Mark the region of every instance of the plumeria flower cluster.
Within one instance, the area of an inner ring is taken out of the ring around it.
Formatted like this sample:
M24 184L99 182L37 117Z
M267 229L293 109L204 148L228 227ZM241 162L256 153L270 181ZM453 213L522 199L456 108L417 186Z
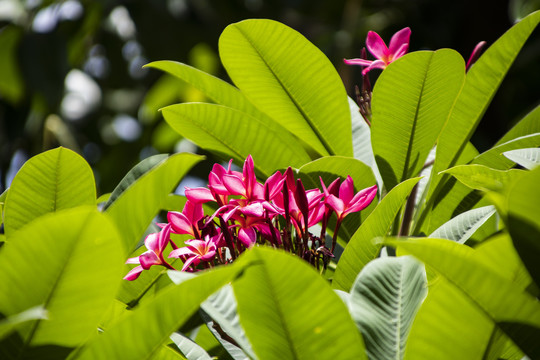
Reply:
M333 256L339 228L347 215L365 208L372 202L377 192L376 184L355 194L353 180L349 175L343 182L340 177L327 186L320 178L322 189L305 189L301 180L294 178L293 170L289 167L283 174L277 171L263 183L257 182L253 160L250 154L245 161L242 172L231 170L231 160L226 168L216 163L209 175L208 186L204 188L185 188L185 195L187 199L182 212L169 211L166 224L159 224L161 231L149 235L145 240L146 251L139 256L127 260L127 264L139 264L123 278L132 281L153 265L175 269L166 259L177 258L183 262L182 271L192 272L232 262L244 251L258 244L265 244L291 252L301 257L311 264L323 270ZM337 220L330 249L326 245L326 227L330 218L335 215ZM170 234L187 234L191 239L185 241L182 247L176 246ZM217 209L212 215L206 215L203 210L203 204L212 202L217 204ZM317 237L309 229L319 223L321 231ZM165 259L163 252L170 243L172 250Z

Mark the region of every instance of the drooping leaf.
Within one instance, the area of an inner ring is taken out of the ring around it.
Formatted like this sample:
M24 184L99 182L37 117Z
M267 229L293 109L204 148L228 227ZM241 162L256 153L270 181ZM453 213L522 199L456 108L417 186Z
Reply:
M425 271L423 264L408 256L380 258L373 260L364 267L353 284L349 301L349 307L351 314L362 334L365 342L367 352L370 359L403 359L408 336L412 323L419 308L427 293L427 283Z
M447 175L439 176L440 172L457 164L456 162L473 133L491 101L496 91L514 60L527 39L540 21L540 12L536 11L522 20L511 28L486 50L474 65L469 69L462 89L453 108L446 125L440 135L437 147L437 154L429 191L429 198L440 189L439 184L442 179L447 179Z
M429 235L429 237L446 239L455 241L459 243L464 243L473 235L475 231L479 229L496 211L494 206L486 206L484 207L476 208L463 213L450 220Z
M374 238L386 235L390 228L396 216L413 188L419 180L419 178L414 178L405 181L398 185L387 194L363 223L353 236L347 245L337 265L332 284L333 288L346 291L349 291L356 277L363 267L377 256L382 245L373 243Z
M94 338L81 350L77 359L116 359L120 358L137 359L148 359L157 358L161 347L169 341L169 336L188 320L206 298L222 286L231 281L242 271L244 265L227 266L201 274L178 285L170 286L162 291L152 300L143 304L110 327L108 331Z
M240 323L240 319L237 310L237 304L231 285L226 285L217 292L209 297L201 306L201 308L220 328L226 335L232 339L239 345L244 358L246 358L248 353L250 358L255 358L252 347L245 335L245 332ZM227 344L223 344L225 348L230 354Z
M509 186L512 182L522 176L524 172L521 170L510 170L504 171L492 169L482 165L471 164L473 165L461 165L453 167L443 172L452 175L465 185L473 189L476 189L484 191L500 191L504 188Z
M189 171L191 167L202 159L200 156L186 153L179 153L171 156L148 171L124 191L121 194L105 212L112 217L121 234L126 256L132 252L146 229L153 218L161 208L164 203L167 196L175 187L185 174Z
M508 216L507 225L515 247L519 254L525 266L538 286L540 283L540 265L538 261L540 254L540 202L537 200L540 199L540 167L534 170L526 172L522 178L514 183L507 193L505 202L508 210Z
M212 359L208 353L196 343L192 340L185 336L176 332L173 332L170 337L171 339L180 350L183 354L188 360L210 360Z
M172 128L201 147L233 159L240 163L249 155L253 156L256 168L265 176L270 176L275 170L289 166L299 167L311 159L302 146L291 134L285 131L279 133L258 119L240 111L224 106L212 104L192 103L173 105L162 109L163 115Z
M272 20L255 19L242 21L228 26L223 32L219 41L220 54L223 64L232 80L253 104L307 144L321 155L337 155L352 156L351 133L351 123L347 97L343 84L337 72L323 53L296 31L282 24Z
M96 191L93 173L87 162L79 155L69 149L60 147L37 155L27 161L21 168L13 180L5 202L5 231L8 242L11 235L28 223L41 216L49 213L82 205L96 205Z
M35 306L43 306L49 314L48 320L39 319L26 322L19 327L19 333L23 343L19 351L22 355L38 345L53 344L68 347L75 347L80 345L95 333L99 322L113 300L122 276L123 249L115 226L105 215L90 207L80 207L42 216L13 235L13 240L2 248L0 254L0 281L3 287L10 290L0 292L0 312L7 316L17 314ZM8 338L0 348L7 349L14 345Z
M540 166L540 148L524 148L522 149L513 150L502 153L504 156L515 162L521 166L527 169L531 170L539 166Z
M353 322L345 305L333 291L328 284L311 266L300 259L287 253L262 247L249 250L253 265L245 271L244 275L233 283L241 323L257 357L261 359L349 359L366 359L365 351L362 339Z
M434 145L457 95L461 88L465 77L465 65L461 56L453 50L443 49L433 52L429 51L415 52L402 57L394 62L381 74L373 90L371 138L376 161L387 190L407 179L418 175L424 164L428 154Z
M128 172L116 187L110 195L102 209L104 211L106 211L118 197L132 185L139 178L157 165L164 161L169 155L163 154L158 154L145 159L140 162Z
M424 238L425 239L409 239L405 241L388 241L388 243L399 248L416 257L436 271L453 285L466 295L469 300L486 316L498 326L531 358L535 358L539 355L540 347L537 340L538 330L540 326L540 305L536 299L513 282L501 276L474 256L475 252L467 246L449 240Z

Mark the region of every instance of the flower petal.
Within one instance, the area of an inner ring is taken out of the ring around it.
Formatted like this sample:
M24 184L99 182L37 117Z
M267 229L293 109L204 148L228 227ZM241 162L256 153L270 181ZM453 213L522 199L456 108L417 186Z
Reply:
M142 266L138 266L129 271L128 273L123 279L125 280L132 281L138 278L144 269L143 270Z
M369 31L367 37L366 42L366 46L369 51L378 59L384 60L389 54L389 51L385 43L382 39L377 33L373 31Z
M339 189L339 197L343 202L346 206L348 206L354 196L354 186L353 179L352 179L349 174L346 179L341 185Z
M195 236L191 225L191 221L182 213L169 211L167 215L168 222L171 224L172 230L174 233L181 234L189 234Z
M187 198L189 200L196 203L198 202L203 203L210 201L215 201L211 191L207 188L197 187L199 188L191 188L185 187L185 195Z
M229 195L240 195L246 197L246 188L243 181L239 178L235 176L231 175L224 175L222 179L224 184L227 189L229 193Z
M344 63L348 65L354 65L367 66L372 65L370 64L374 61L358 58L353 58L355 59L344 59Z
M360 211L367 207L372 202L375 197L377 193L377 185L364 189L357 193L352 200L349 207L345 212L348 213Z
M335 196L333 195L329 195L326 199L326 204L332 208L336 213L338 217L340 216L343 211L345 207L343 201Z
M251 227L243 229L244 228L240 228L238 232L238 238L246 247L250 247L254 244L256 243L256 237L257 235L255 229Z
M159 265L162 263L161 262L157 255L152 251L148 251L146 252L145 252L139 256L140 263L142 267L144 270L148 270L152 265Z
M373 62L372 62L370 66L362 70L362 75L364 75L364 76L370 71L374 69L385 69L387 65L387 63L381 60L377 60Z
M394 59L404 54L407 50L411 33L411 28L407 27L402 29L394 34L391 39L389 45L389 54L393 56ZM401 55L397 56L396 55L403 47L403 45L406 45L405 50Z

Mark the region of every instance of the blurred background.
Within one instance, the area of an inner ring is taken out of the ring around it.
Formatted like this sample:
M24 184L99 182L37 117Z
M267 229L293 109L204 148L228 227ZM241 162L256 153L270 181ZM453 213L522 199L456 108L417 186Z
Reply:
M359 57L368 30L377 31L387 42L394 32L408 25L412 30L410 50L454 48L466 59L479 41L484 40L490 45L519 19L540 7L540 0L441 1L419 0L134 0L73 0L57 1L35 0L0 0L0 193L9 185L14 175L27 158L60 145L76 151L88 161L94 169L99 194L110 192L132 166L149 155L182 151L205 153L172 131L162 119L157 109L173 103L205 100L203 95L185 84L155 70L141 68L144 64L157 60L174 60L189 64L227 80L217 54L218 36L228 24L249 18L268 18L278 20L299 31L325 53L337 68L350 95L354 95L354 85L360 83L360 68L343 65L342 59ZM540 31L536 29L507 76L472 141L479 150L485 150L495 142L520 118L540 102ZM211 157L193 171L194 180L202 177L204 186L209 168L215 160ZM369 76L374 81L378 71L372 71Z

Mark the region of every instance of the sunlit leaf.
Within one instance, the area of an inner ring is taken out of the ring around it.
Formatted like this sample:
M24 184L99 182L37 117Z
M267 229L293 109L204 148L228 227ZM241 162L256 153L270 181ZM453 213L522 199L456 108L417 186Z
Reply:
M228 26L223 32L219 41L220 54L223 64L232 80L253 104L295 135L321 155L337 155L352 156L350 111L344 86L337 72L323 53L300 34L291 28L272 20L255 19L242 21Z
M35 156L26 162L21 168L13 180L5 202L5 232L9 242L10 236L25 225L37 218L48 213L83 205L96 205L96 191L93 173L87 162L79 155L69 149L60 147L56 149L50 150Z
M540 166L540 148L523 148L525 149L520 149L504 152L503 155L515 162L521 166L530 170Z
M190 168L202 159L202 157L186 153L179 153L171 156L153 167L134 182L125 190L121 194L105 212L112 217L121 233L126 255L132 252L144 233L150 222L162 207L168 194L173 191L175 187Z
M459 243L464 243L473 235L475 231L479 229L496 211L494 206L486 206L479 208L473 209L463 213L450 220L429 235L429 237L446 239L455 241Z
M39 305L2 319L0 321L0 339L4 338L8 334L13 331L16 330L19 325L25 322L35 320L44 320L48 319L48 315L46 310L40 305Z
M187 337L181 334L174 332L170 337L171 339L180 350L183 354L188 360L210 360L212 359L206 351L193 341Z
M183 282L178 285L170 286L162 291L152 300L143 304L131 313L110 327L108 331L93 339L81 350L77 359L117 359L121 358L134 359L146 359L157 358L161 347L169 341L169 336L184 324L207 297L225 284L231 281L242 269L243 265L224 267L205 273Z
M395 61L379 77L373 90L371 138L376 161L387 190L389 190L399 183L411 177L418 176L430 151L434 145L465 78L465 65L461 55L447 48L433 52L423 51L409 54Z
M472 162L474 164L484 165L494 169L505 170L509 169L515 165L515 162L508 159L502 153L523 148L540 146L540 132L536 132L530 134L524 135L500 144L484 152L476 157Z
M540 21L540 12L535 12L515 25L498 39L494 44L489 47L467 73L464 85L453 107L446 125L440 135L437 147L437 154L429 191L428 200L441 189L440 181L449 177L438 173L457 164L457 160L471 137L508 70L527 39Z
M373 260L364 267L353 284L349 301L349 307L351 314L362 334L365 342L367 352L370 359L403 359L406 344L409 332L416 313L427 293L427 284L425 270L423 264L409 256L380 258Z
M373 243L374 238L386 235L392 225L396 216L413 188L419 180L419 178L414 178L405 181L398 185L387 194L363 223L355 233L347 245L337 265L332 284L333 287L340 290L349 291L356 277L363 267L377 256L382 245Z
M503 277L479 260L475 258L473 250L467 246L448 240L424 238L426 239L409 239L405 241L389 241L388 243L399 248L416 257L436 271L467 296L469 300L486 316L494 322L531 358L535 358L539 355L540 347L537 340L538 331L540 327L540 305L536 299L517 285Z
M119 239L119 235L113 223L103 214L92 208L83 207L50 214L38 219L13 235L13 239L0 250L0 282L4 288L11 290L0 292L0 312L5 315L14 315L35 306L43 306L49 314L48 320L29 321L19 327L19 332L23 342L21 354L35 346L47 344L54 344L69 347L79 346L95 333L99 322L113 300L122 277L123 249ZM95 264L99 259L99 267Z
M349 359L366 359L365 351L362 339L345 305L333 291L325 280L308 264L302 260L287 253L266 248L258 247L249 251L254 265L244 271L244 275L232 284L238 304L238 311L242 325L257 357L261 359Z
M492 169L482 165L459 165L442 172L452 175L465 185L473 189L476 189L484 191L499 191L508 186L514 181L524 174L524 172L520 170L510 170L504 171Z
M249 154L253 156L256 168L265 176L270 176L275 170L291 166L298 167L311 159L298 141L288 132L277 133L260 120L247 114L231 108L212 104L192 103L175 105L162 109L163 115L172 128L201 147L218 153L226 157L235 159L238 163L242 163Z

